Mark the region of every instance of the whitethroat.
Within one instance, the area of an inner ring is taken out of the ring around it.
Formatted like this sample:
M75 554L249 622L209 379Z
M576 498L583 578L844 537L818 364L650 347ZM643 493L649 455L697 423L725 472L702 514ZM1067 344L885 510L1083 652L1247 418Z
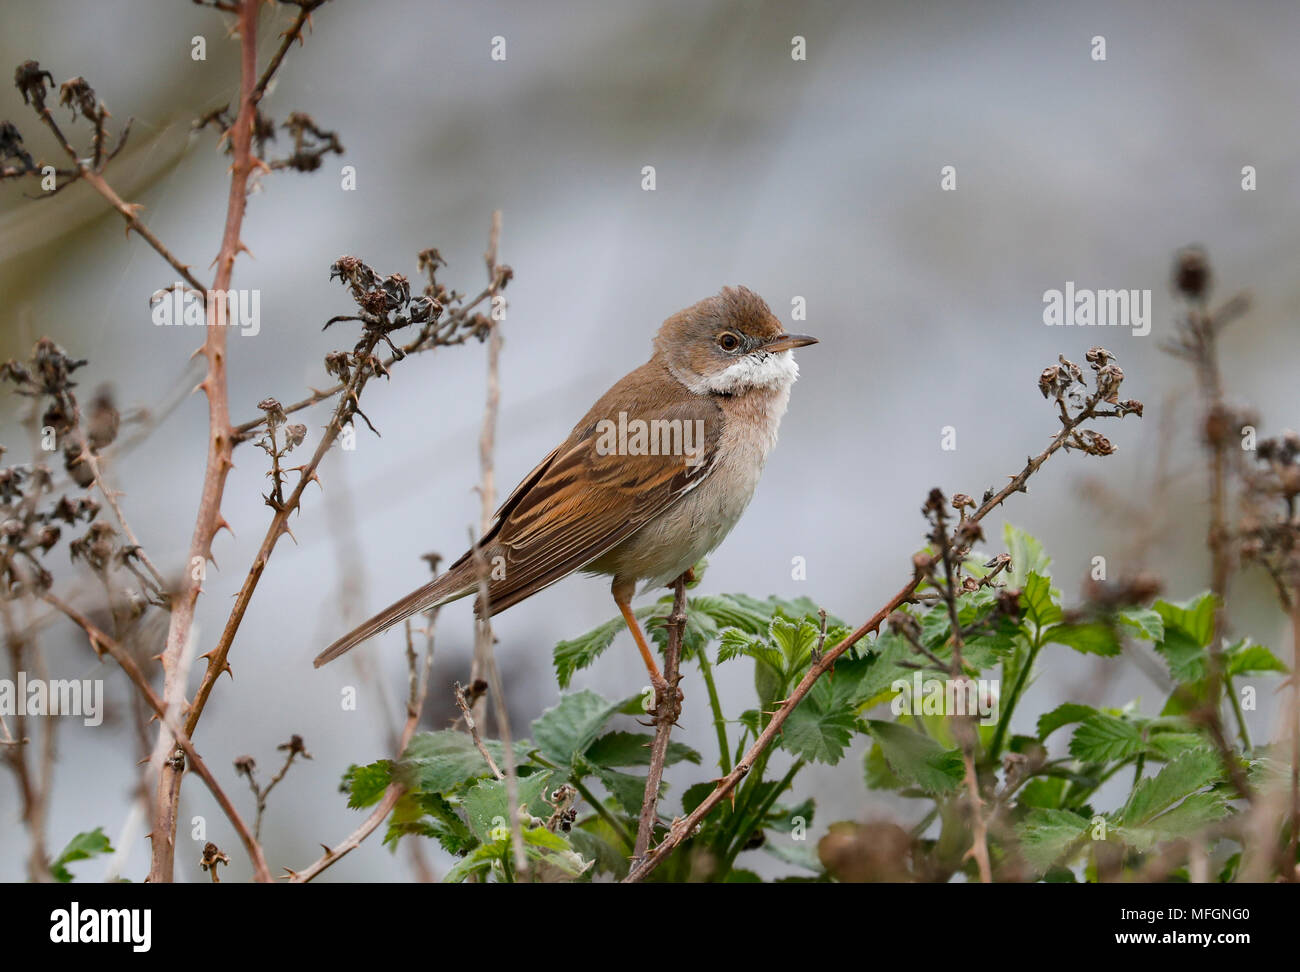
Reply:
M778 431L798 369L791 350L818 342L814 337L786 333L765 302L748 288L729 288L668 318L657 332L651 359L612 386L553 451L514 489L477 545L481 560L472 549L431 582L409 594L333 643L314 660L317 668L413 614L477 592L482 569L488 572L488 611L493 616L576 571L612 576L612 595L638 647L658 696L668 688L630 606L638 581L647 589L670 584L723 541L749 503Z

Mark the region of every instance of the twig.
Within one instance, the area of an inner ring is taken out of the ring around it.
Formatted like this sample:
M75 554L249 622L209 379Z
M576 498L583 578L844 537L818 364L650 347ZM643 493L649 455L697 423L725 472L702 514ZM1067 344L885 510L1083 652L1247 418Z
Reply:
M968 853L976 862L981 883L993 883L987 838L987 826L975 763L976 732L974 727L975 719L972 715L958 716L954 724L961 748L964 770L964 780L970 805L973 836L972 845ZM945 583L939 587L948 612L952 635L952 653L949 677L956 680L965 679L962 661L964 643L957 601L958 572L954 564L955 559L945 519L945 499L937 489L928 505L935 527L931 539L938 545L945 573Z
M47 593L42 596L44 600L83 629L97 655L107 652L122 668L141 695L162 721L194 770L203 780L240 837L252 861L256 880L264 882L272 880L260 845L195 749L189 736L172 718L129 653L114 639L110 637L74 608L53 595ZM183 765L175 768L178 774L184 769Z
M527 880L528 864L519 817L518 778L507 704L503 684L494 654L490 602L490 569L482 549L471 537L471 545L479 575L478 610L472 677L476 680L486 677L492 697L497 731L504 749L506 795L516 880ZM496 503L493 456L500 395L499 364L501 346L500 323L496 318L497 292L508 277L497 262L502 220L500 209L492 213L488 245L484 258L489 281L488 290L491 302L487 362L486 399L480 439L481 482L479 489L481 502L480 535L485 536L490 530Z
M481 739L472 711L473 707L468 700L463 686L457 681L454 686L454 697L475 746L484 759L495 778L499 780L504 779L505 775L500 769Z
M380 802L359 826L334 848L322 845L325 852L320 858L302 871L286 870L289 883L307 883L360 845L388 816L406 791L406 786L395 782L390 784ZM396 756L400 756L406 749L419 723L427 695L434 648L433 627L438 613L434 610L426 613L429 621L424 667L419 671L414 650L408 651L409 684L406 721L402 731Z
M681 698L677 689L682 642L686 620L686 573L674 580L674 598L673 607L666 624L667 634L664 674L668 689L656 702L655 716L656 732L651 748L651 756L633 856L634 866L644 860L655 826L660 788L667 757L671 731L681 710Z
M733 770L721 779L713 791L686 817L675 820L664 840L648 852L645 859L633 867L624 881L628 883L641 881L663 862L676 847L691 835L699 824L734 788L748 773L756 761L777 738L785 721L821 677L834 666L837 659L863 638L876 631L893 611L911 599L924 579L924 574L918 570L909 582L870 618L822 656L821 660L813 664ZM999 491L990 493L981 505L967 518L966 523L977 523L1015 492L1023 491L1028 478L1069 441L1072 433L1085 421L1096 416L1103 395L1096 393L1089 396L1076 416L1065 414L1062 406L1062 429L1039 455L1028 460L1025 467Z
M207 332L201 351L208 363L207 373L199 386L206 392L209 408L209 444L202 489L182 590L172 598L172 613L163 657L164 693L168 714L184 709L185 685L177 678L180 658L190 634L201 586L202 566L212 559L212 541L226 522L220 510L227 475L231 467L232 433L229 416L226 364L226 328L215 325L216 302L209 302ZM240 237L247 200L247 188L254 166L251 145L255 114L257 0L242 0L239 17L241 45L241 105L232 132L233 157L225 223L213 289L228 292L236 256L244 247ZM165 760L160 771L153 824L150 881L171 882L174 870L174 850L181 772L174 760ZM185 732L192 735L203 707L191 708ZM170 747L165 720L158 741L159 751Z

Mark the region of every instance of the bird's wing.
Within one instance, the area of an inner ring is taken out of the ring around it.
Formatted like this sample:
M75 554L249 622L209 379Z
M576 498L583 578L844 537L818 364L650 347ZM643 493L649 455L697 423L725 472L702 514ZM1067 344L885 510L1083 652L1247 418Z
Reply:
M669 423L658 429L689 431L692 454L626 454L610 426L601 423L598 408L517 487L498 513L493 529L484 537L483 546L492 555L504 556L504 577L493 580L489 591L492 613L497 613L600 557L702 482L715 468L722 413L710 399L694 397L665 408L625 408L629 424L636 419ZM617 429L617 415L604 416ZM673 442L685 443L685 434Z

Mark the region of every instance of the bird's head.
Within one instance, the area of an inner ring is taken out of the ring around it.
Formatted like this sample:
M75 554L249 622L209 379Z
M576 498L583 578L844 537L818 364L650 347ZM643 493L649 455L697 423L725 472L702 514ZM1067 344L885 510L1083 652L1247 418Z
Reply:
M751 390L787 388L797 377L798 369L791 350L818 342L811 336L786 333L768 306L757 294L744 287L726 287L719 293L673 315L664 322L655 339L655 347L675 377L696 394L741 395Z

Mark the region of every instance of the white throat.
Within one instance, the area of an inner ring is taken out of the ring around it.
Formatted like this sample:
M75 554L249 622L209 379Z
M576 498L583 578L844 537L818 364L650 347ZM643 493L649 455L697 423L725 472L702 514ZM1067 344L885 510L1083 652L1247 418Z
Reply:
M755 389L788 390L798 377L798 367L791 350L778 352L754 352L743 356L722 371L712 376L692 376L688 379L679 376L688 389L697 394L736 394Z

